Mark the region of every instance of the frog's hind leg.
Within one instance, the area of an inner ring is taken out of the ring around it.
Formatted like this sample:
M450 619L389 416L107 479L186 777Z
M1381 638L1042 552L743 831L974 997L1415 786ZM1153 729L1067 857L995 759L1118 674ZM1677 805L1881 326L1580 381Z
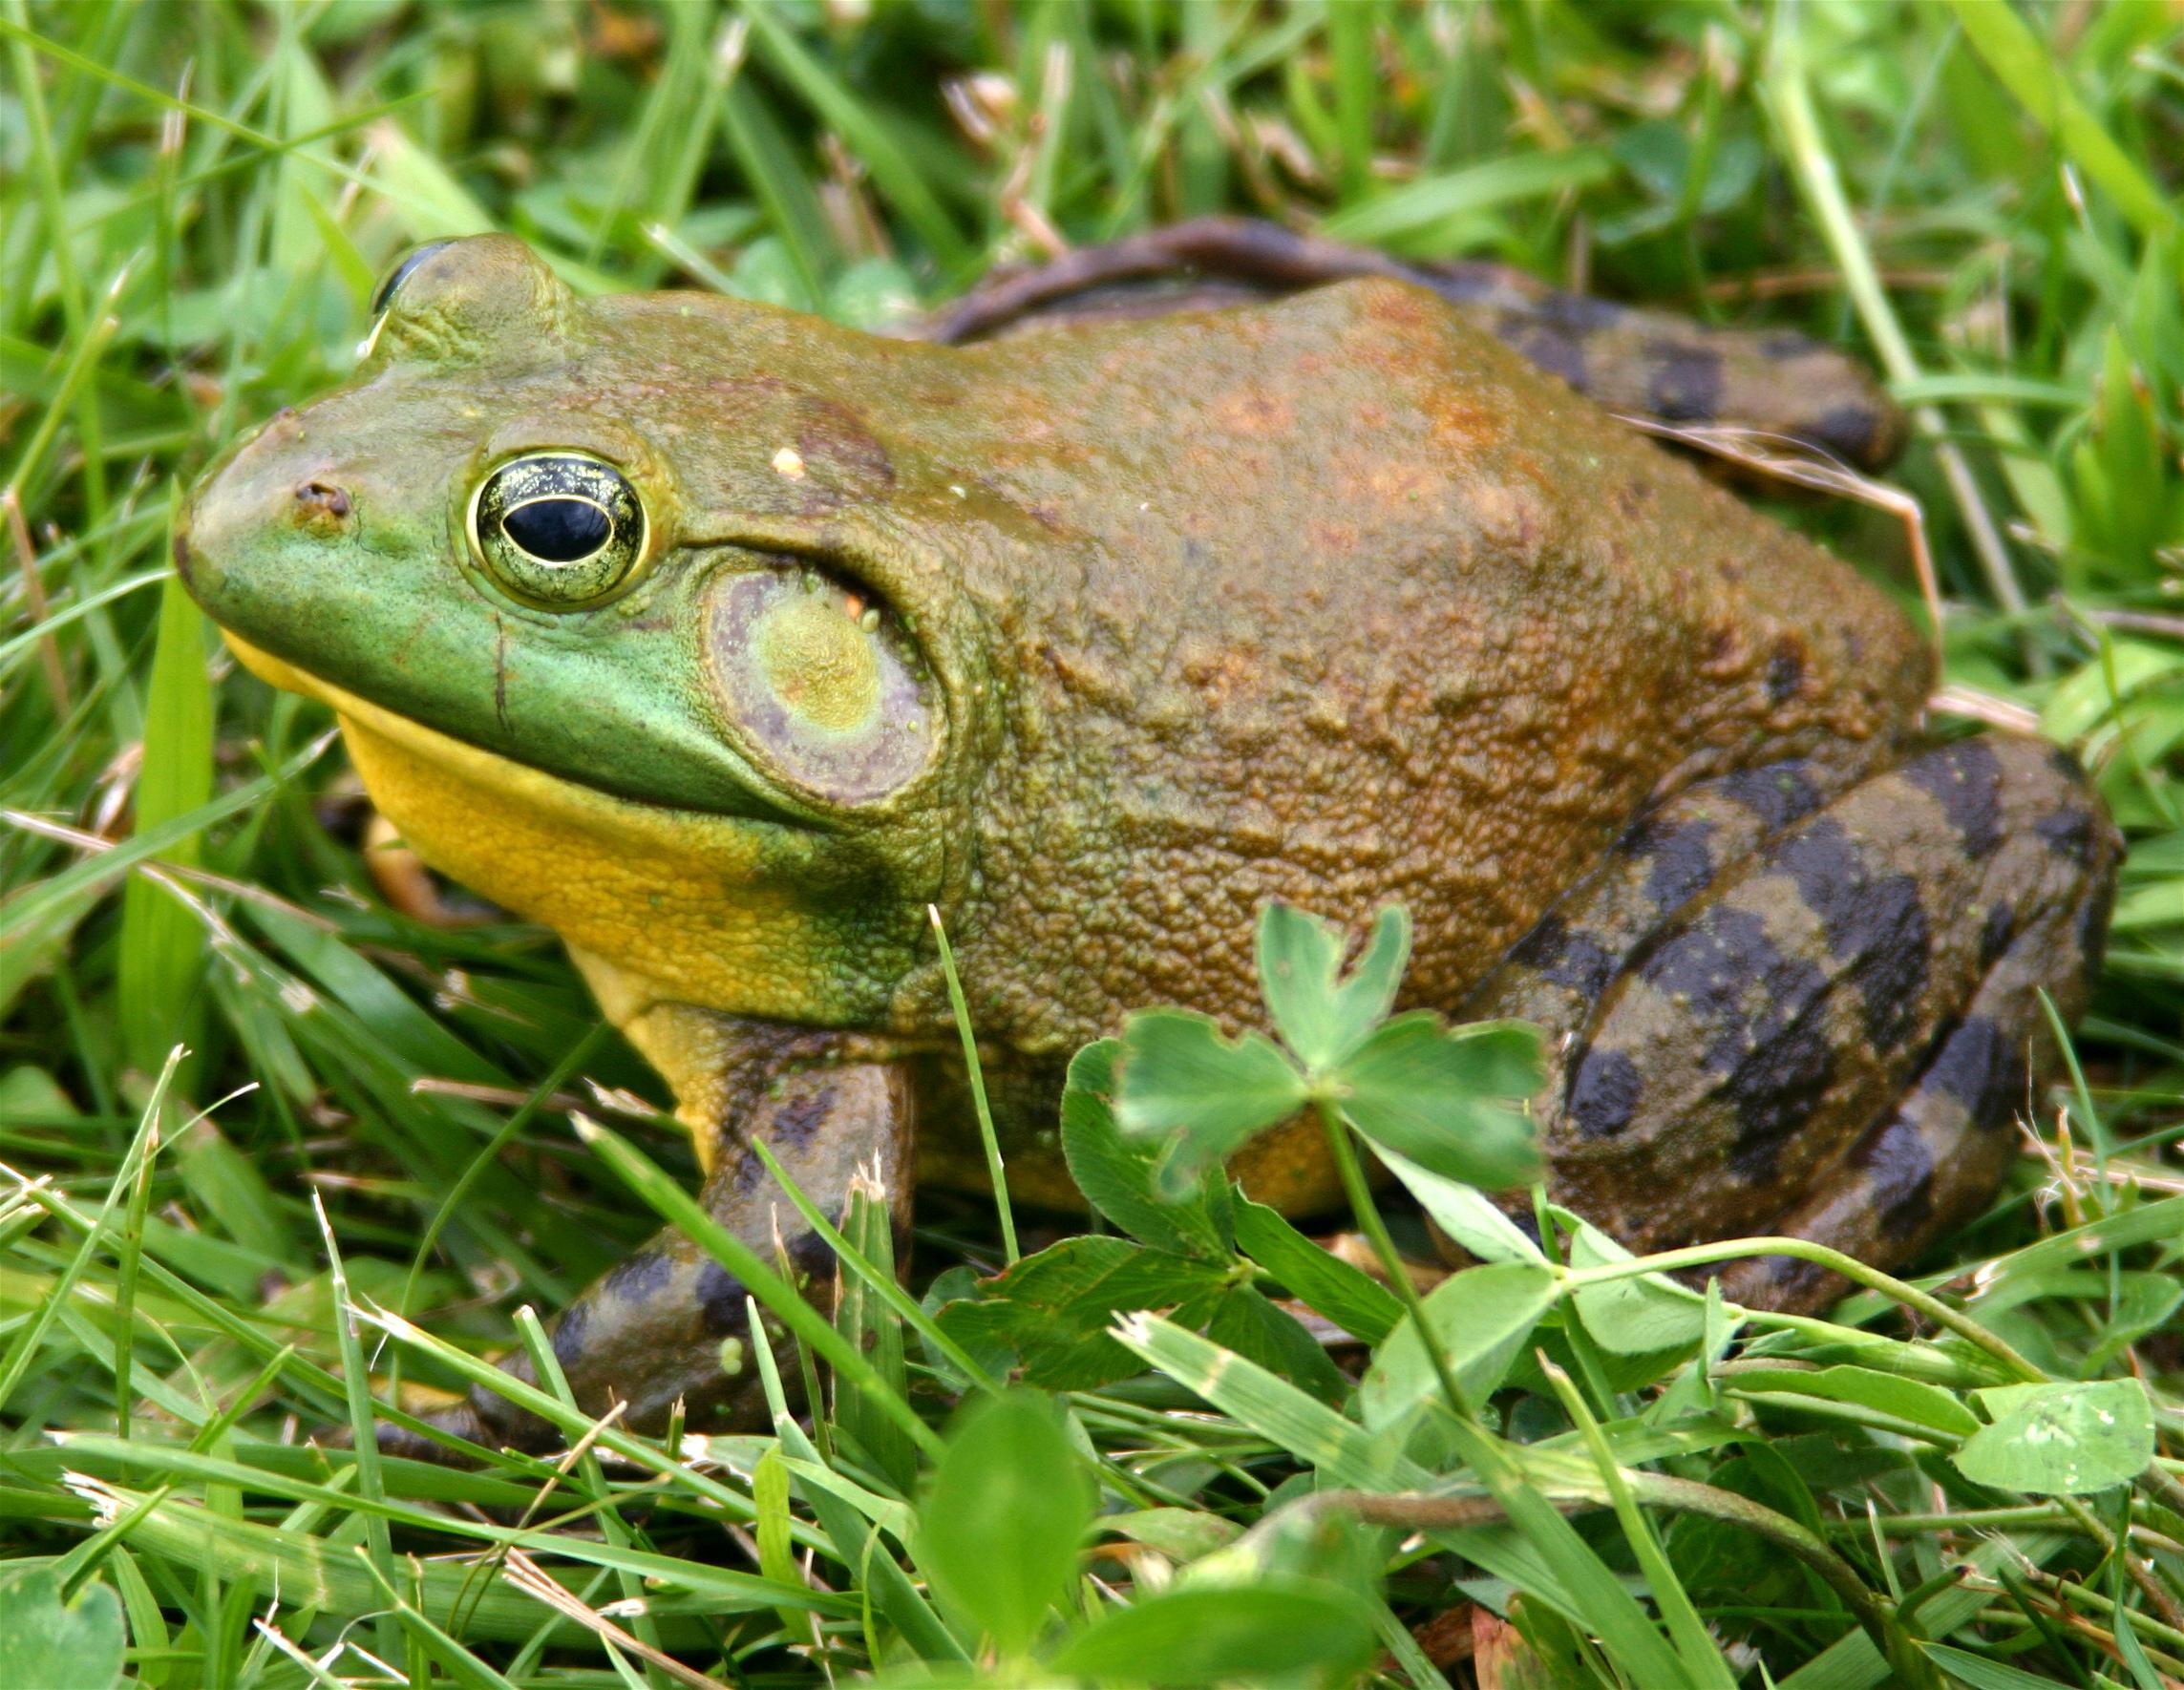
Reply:
M2089 864L2075 902L2057 898L2036 907L1993 961L1968 1005L1936 1038L1924 1067L1896 1108L1858 1140L1833 1177L1816 1182L1813 1193L1768 1224L1769 1234L1809 1239L1878 1266L1908 1261L1977 1214L2000 1183L2018 1148L2012 1121L2038 1104L2033 1082L2051 1040L2040 995L2045 990L2067 1023L2076 1020L2098 965L2112 887L2113 844ZM1840 1278L1802 1258L1772 1255L1733 1263L1721 1276L1725 1297L1749 1307L1796 1310L1823 1305L1847 1289ZM2075 815L2063 811L2054 816L2050 837L2067 854L2079 849ZM1987 915L2000 930L2004 906L1994 905ZM2087 842L2107 833L2098 821Z
M1547 1026L1558 1063L1537 1107L1557 1198L1643 1250L1787 1231L1893 1267L1967 1217L1990 1195L2012 1151L2006 1126L2050 1042L2038 993L2045 989L2067 1022L2082 1008L2098 954L2118 847L2076 764L2034 741L1997 736L1952 743L1830 795L1813 770L1790 763L1694 788L1640 824L1482 985L1466 1013L1519 1015ZM1753 1305L1813 1307L1837 1287L1777 1260L1733 1268L1726 1288Z
M657 1432L680 1402L692 1428L763 1421L763 1407L748 1322L746 1288L690 1239L670 1227L598 1279L562 1314L549 1337L577 1406L596 1417L622 1404L621 1426ZM790 1177L823 1213L838 1217L860 1177L890 1194L899 1226L906 1222L912 1122L906 1080L897 1064L870 1063L796 1068L775 1074L718 1138L715 1165L699 1198L710 1215L772 1265L783 1257L811 1298L831 1298L836 1271L832 1250L810 1229L750 1144L762 1138ZM560 1430L488 1388L477 1387L463 1401L428 1418L441 1430L479 1445L542 1448L562 1441ZM444 1459L445 1446L385 1422L378 1427L381 1448L421 1459ZM519 1351L502 1363L505 1371L528 1384L537 1381L527 1356Z

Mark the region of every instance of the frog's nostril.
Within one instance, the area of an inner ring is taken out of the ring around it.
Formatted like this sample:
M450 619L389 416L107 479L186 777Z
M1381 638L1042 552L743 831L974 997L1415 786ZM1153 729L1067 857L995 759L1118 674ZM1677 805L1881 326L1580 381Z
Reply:
M351 503L346 492L334 486L314 480L301 483L295 489L295 499L310 515L324 515L337 519L347 518L351 512Z

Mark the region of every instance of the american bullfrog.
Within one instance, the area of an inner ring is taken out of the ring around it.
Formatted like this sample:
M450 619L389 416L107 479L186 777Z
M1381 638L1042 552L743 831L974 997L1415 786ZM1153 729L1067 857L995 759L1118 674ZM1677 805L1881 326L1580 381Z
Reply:
M1889 596L1580 397L1588 334L1632 337L1631 319L1546 300L1552 333L1364 260L1351 279L1281 298L1056 322L970 346L878 337L768 306L686 292L580 300L519 241L491 234L423 247L388 280L353 382L268 422L207 475L176 530L177 566L250 670L331 705L374 803L432 866L559 932L610 1020L669 1083L708 1170L702 1200L723 1225L825 1283L832 1264L748 1147L762 1138L821 1205L838 1205L861 1170L905 1204L912 1182L984 1182L928 904L953 934L1014 1189L1032 1200L1070 1198L1052 1130L1065 1061L1137 1005L1184 1004L1242 1027L1260 1014L1250 941L1256 910L1278 898L1350 925L1400 898L1416 921L1406 1003L1540 1023L1554 1062L1535 1108L1558 1197L1640 1248L1787 1232L1895 1265L1978 1209L1998 1183L2046 1032L2038 994L2077 1014L2102 942L2118 844L2088 780L2065 751L2005 733L1937 742L1923 722L1931 656ZM582 1295L553 1335L580 1404L654 1426L684 1397L694 1419L749 1405L753 1381L721 1365L746 1318L743 1289L680 1236L667 1233ZM1291 1129L1253 1144L1235 1170L1260 1197L1303 1214L1338 1195L1316 1133ZM1751 1305L1807 1306L1827 1288L1792 1262L1756 1259L1727 1275L1728 1295ZM441 1419L477 1440L540 1435L487 1391ZM1624 387L1686 416L1699 347ZM943 338L996 327L1026 301L989 296ZM1756 360L1813 370L1807 343L1757 343Z

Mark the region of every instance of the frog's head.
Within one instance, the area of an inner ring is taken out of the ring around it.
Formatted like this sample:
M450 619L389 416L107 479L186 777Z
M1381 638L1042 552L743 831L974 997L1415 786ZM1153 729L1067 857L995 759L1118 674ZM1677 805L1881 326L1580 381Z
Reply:
M975 643L935 563L890 515L891 464L838 395L856 368L937 355L740 303L669 295L582 302L519 241L489 235L422 247L383 284L356 381L303 409L282 412L206 475L176 529L175 556L184 581L253 671L333 705L374 801L432 863L560 931L615 990L744 1013L836 1023L875 1020L917 942L924 902L949 886L950 794L959 790Z

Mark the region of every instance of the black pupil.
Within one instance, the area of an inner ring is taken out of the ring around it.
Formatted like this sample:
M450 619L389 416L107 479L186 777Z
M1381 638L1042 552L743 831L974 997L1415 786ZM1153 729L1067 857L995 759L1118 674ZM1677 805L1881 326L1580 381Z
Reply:
M451 243L441 241L423 244L409 253L388 275L374 293L370 312L374 318L386 309L400 285L417 266L434 254Z
M531 501L508 511L502 518L503 532L531 557L550 562L573 562L596 553L608 539L611 525L605 511L586 500L573 497L547 497Z

